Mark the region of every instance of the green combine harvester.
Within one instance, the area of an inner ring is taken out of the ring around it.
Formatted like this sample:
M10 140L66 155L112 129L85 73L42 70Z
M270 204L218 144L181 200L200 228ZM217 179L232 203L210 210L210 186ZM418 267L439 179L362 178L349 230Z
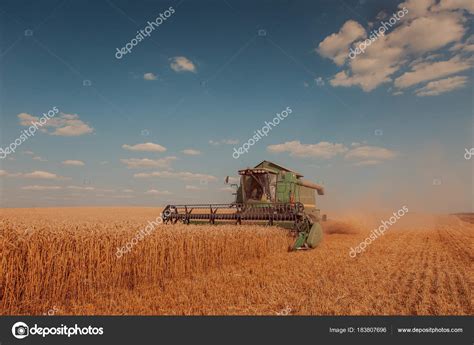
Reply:
M323 233L320 221L326 218L320 216L320 210L316 208L315 190L319 196L324 194L323 187L303 179L303 175L268 161L264 161L253 168L239 170L240 180L240 185L232 184L236 189L235 202L228 204L202 204L180 205L168 205L163 209L162 217L165 223L176 223L180 221L188 225L191 221L207 221L213 225L217 221L233 221L240 225L244 221L266 221L270 226L277 222L293 223L291 232L296 238L291 250L314 248L321 242ZM229 182L228 176L225 183Z

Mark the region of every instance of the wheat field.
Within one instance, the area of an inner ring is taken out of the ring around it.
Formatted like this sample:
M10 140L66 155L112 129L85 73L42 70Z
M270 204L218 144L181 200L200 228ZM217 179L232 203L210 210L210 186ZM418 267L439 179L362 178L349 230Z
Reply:
M372 229L378 217L346 216L323 224L325 235L322 244L315 250L288 253L287 249L292 240L284 228L258 225L159 225L135 244L129 252L117 257L117 247L122 247L161 212L155 208L47 208L41 209L0 209L0 315L165 315L275 315L283 313L293 315L472 315L472 250L474 225L453 216L409 216L371 244L366 251L354 258L349 257L349 250L363 240Z

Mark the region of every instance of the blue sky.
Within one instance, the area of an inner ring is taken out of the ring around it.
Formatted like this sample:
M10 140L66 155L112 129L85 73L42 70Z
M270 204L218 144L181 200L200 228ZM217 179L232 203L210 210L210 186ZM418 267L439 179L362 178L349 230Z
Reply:
M473 40L471 23L474 9L471 1L395 1L138 1L65 1L31 2L4 1L0 7L2 34L0 41L0 147L7 148L36 119L56 105L60 112L0 162L0 207L33 207L95 205L161 205L174 202L232 202L232 195L223 182L226 175L236 176L236 171L266 159L296 169L307 178L325 185L328 194L320 198L320 208L332 210L374 205L397 209L405 204L413 209L445 212L473 210L472 160L464 159L465 149L473 148L472 86ZM232 157L233 148L239 148L270 120L289 106L293 112L237 160ZM121 59L114 57L117 51L171 6L176 11ZM405 7L407 11L384 35L371 42L364 52L350 60L349 49L359 46L371 32Z

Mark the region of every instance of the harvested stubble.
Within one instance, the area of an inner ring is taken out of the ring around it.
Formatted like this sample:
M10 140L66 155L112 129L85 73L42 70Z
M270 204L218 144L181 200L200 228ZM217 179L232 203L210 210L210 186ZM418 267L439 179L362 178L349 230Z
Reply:
M289 242L288 233L280 229L257 226L236 227L231 225L210 226L206 225L158 225L150 235L145 237L120 258L116 258L117 247L122 247L136 235L138 230L146 225L130 227L119 223L105 225L89 223L71 226L59 226L54 222L45 223L33 230L28 230L23 226L4 220L0 222L0 250L1 254L0 271L0 313L13 314L39 314L50 308L50 304L67 305L69 301L86 303L97 295L112 291L133 289L139 285L150 284L158 287L164 285L166 280L206 273L213 269L238 263L253 258L260 258L272 253L286 250ZM46 306L43 301L49 301Z

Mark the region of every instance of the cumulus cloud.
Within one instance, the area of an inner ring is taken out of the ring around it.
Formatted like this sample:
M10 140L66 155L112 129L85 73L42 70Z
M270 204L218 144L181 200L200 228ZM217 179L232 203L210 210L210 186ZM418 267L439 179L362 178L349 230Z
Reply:
M354 165L357 166L367 166L376 165L380 163L381 163L381 161L375 160L362 160L364 161L355 162Z
M58 190L63 188L60 186L54 186L36 185L30 185L28 186L24 186L20 188L23 190L41 191L50 190Z
M397 152L381 147L367 145L355 142L352 143L349 148L344 145L339 143L321 142L314 144L303 144L298 141L292 141L281 144L271 145L267 147L268 152L279 153L288 152L291 156L303 158L314 158L329 159L339 155L344 155L345 159L356 161L355 165L372 165L377 164L383 161L392 159L398 156Z
M152 195L171 195L172 193L168 191L164 190L166 191L160 191L155 189L151 189L147 191L146 190L145 194Z
M223 139L219 141L209 140L209 144L214 146L218 146L222 144L231 145L235 145L239 143L239 140L235 139Z
M63 166L64 165L77 166L83 166L86 164L82 161L78 160L64 160L66 161L62 161Z
M63 136L78 136L91 133L93 132L93 128L86 123L81 120L77 114L69 114L61 113L47 120L42 127L38 126L39 130L50 135ZM20 125L25 126L31 126L35 122L39 122L41 118L25 113L21 113L17 115L20 121Z
M39 117L34 116L27 113L21 113L17 115L17 116L20 121L20 125L23 126L30 126L35 122L39 122ZM30 150L29 152L31 152Z
M186 172L164 171L155 171L157 172L143 173L138 173L134 174L134 178L149 178L153 177L170 178L180 179L186 181L191 181L193 180L210 182L218 179L214 176L205 174Z
M37 171L39 170L29 173L25 173L18 176L25 178L38 179L65 179L65 178L56 174L44 171Z
M430 82L425 86L416 90L415 92L417 96L434 96L460 88L464 87L467 84L468 78L463 76L455 76L457 77L452 77L435 81Z
M290 141L282 144L270 145L266 148L269 152L276 153L289 152L291 156L302 157L323 158L328 159L333 157L340 153L344 153L348 150L343 144L326 142L320 142L316 144L303 144L299 141Z
M171 162L177 159L177 157L173 156L169 156L171 157L167 157L160 159L147 159L149 158L137 159L133 158L131 159L121 159L120 161L125 164L129 168L144 168L151 167L166 168L170 166Z
M197 186L191 185L186 185L185 188L186 190L195 191L200 191L204 189L202 188Z
M66 187L67 189L76 190L82 190L91 191L95 190L95 188L90 186L79 186L71 185Z
M433 8L434 11L453 10L465 10L472 14L474 13L474 2L471 0L441 0L439 4L435 5Z
M365 38L367 34L364 28L360 24L353 20L347 20L338 33L334 33L328 36L321 42L316 50L321 56L332 59L339 66L343 65L348 56L348 51L351 44L358 39Z
M186 149L182 151L181 152L187 155L191 155L196 156L194 155L199 155L202 153L198 150L192 149Z
M366 161L372 161L389 160L394 158L397 156L397 152L382 147L363 145L365 146L358 146L352 149L346 153L345 158L348 159L358 159Z
M339 66L344 66L328 82L334 87L359 87L366 92L370 92L381 85L393 83L399 89L405 88L465 71L471 67L473 59L466 55L474 50L473 43L470 38L462 41L468 29L468 16L467 12L472 13L474 5L473 1L455 0L443 0L439 2L432 0L410 0L398 5L399 9L407 8L408 12L405 16L400 16L401 20L384 34L379 36L366 48L364 53L357 55L344 64L349 53L349 49L357 47L365 37L358 23L352 20L347 21L338 32L328 36L319 45L317 51L321 56L332 59ZM441 61L443 55L439 54L441 49L446 49L448 53L458 52L456 56L449 56ZM349 34L347 29L352 27L355 33ZM378 29L382 23L373 25Z
M4 170L0 170L0 176L7 177L14 177L32 179L61 180L70 179L56 174L44 171L40 171L38 170L28 173L11 173Z
M158 76L150 72L149 73L145 73L143 76L143 79L149 81L157 80Z
M195 73L196 72L196 68L193 62L187 58L182 56L178 56L176 57L170 58L170 67L176 72L191 72Z
M447 76L470 69L470 64L467 60L462 60L460 56L456 56L447 61L429 62L421 62L412 66L412 70L395 79L395 86L399 88L405 88L427 81Z
M133 145L128 145L126 144L122 145L122 148L128 150L133 151L154 152L165 152L167 149L161 145L149 142L148 143L144 143Z

